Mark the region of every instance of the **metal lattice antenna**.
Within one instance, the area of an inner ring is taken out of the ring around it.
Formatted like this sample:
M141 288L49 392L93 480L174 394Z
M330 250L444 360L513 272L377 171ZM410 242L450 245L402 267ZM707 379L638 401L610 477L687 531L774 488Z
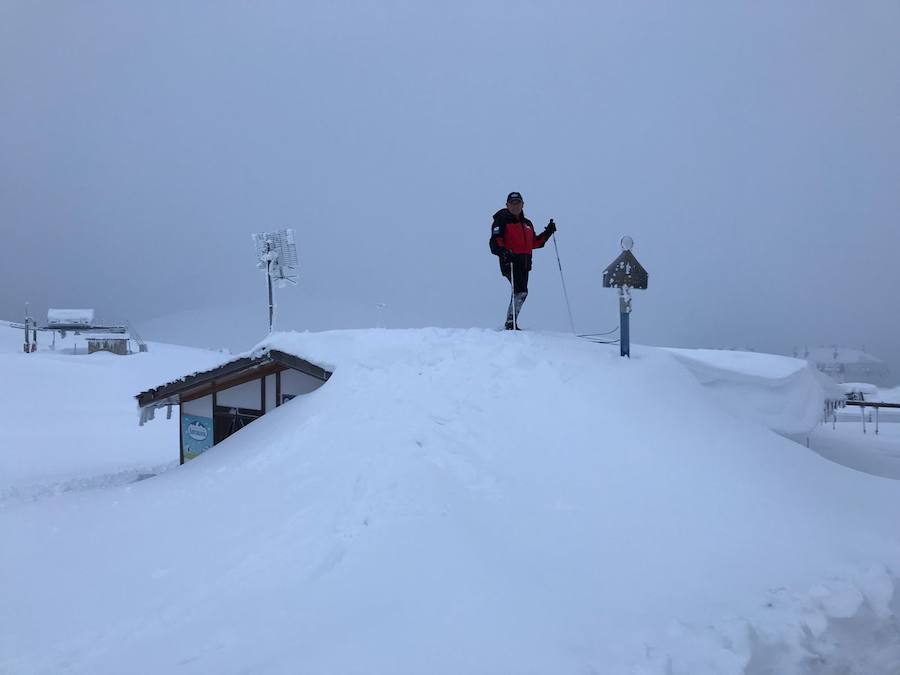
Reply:
M252 235L255 244L257 257L257 267L266 270L268 297L269 325L269 334L274 330L274 307L272 281L279 281L279 287L283 287L288 283L297 285L299 274L299 263L293 229L284 229L273 232L257 233Z

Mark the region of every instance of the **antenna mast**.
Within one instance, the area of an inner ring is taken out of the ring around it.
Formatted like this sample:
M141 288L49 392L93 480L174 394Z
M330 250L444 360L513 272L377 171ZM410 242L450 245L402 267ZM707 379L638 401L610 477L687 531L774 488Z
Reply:
M274 311L273 280L278 281L281 288L288 284L297 285L299 266L293 229L285 229L273 232L252 234L255 243L258 263L257 267L266 271L268 302L268 332L272 333L274 329Z

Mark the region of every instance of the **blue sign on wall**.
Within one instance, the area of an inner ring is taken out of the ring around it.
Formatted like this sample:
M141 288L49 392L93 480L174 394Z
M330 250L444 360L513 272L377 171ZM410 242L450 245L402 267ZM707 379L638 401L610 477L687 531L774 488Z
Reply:
M213 445L213 418L181 414L181 433L183 448L183 455L185 461L195 458Z

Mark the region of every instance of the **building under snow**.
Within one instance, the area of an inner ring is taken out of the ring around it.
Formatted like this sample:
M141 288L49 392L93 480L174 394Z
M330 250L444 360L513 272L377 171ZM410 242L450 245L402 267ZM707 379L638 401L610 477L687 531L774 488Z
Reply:
M862 382L874 384L880 387L890 386L891 372L887 365L876 357L861 350L842 347L823 348L808 350L803 356L820 371L826 374L839 383L852 382Z
M264 348L206 371L194 373L141 393L136 396L141 413L141 425L153 418L156 409L165 407L169 416L173 407L178 406L180 421L180 463L194 458L268 412L294 398L315 391L327 381L332 373L293 354L269 348Z

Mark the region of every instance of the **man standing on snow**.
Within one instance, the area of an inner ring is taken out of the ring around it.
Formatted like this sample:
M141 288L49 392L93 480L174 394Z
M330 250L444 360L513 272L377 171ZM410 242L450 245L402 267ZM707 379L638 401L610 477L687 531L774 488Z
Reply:
M517 318L528 293L528 278L532 265L532 251L545 245L556 229L552 219L540 235L536 235L532 223L524 214L524 202L520 192L510 192L507 198L506 207L494 214L490 244L491 252L498 256L501 273L510 281L512 288L512 295L508 309L505 328L509 330L518 330Z

